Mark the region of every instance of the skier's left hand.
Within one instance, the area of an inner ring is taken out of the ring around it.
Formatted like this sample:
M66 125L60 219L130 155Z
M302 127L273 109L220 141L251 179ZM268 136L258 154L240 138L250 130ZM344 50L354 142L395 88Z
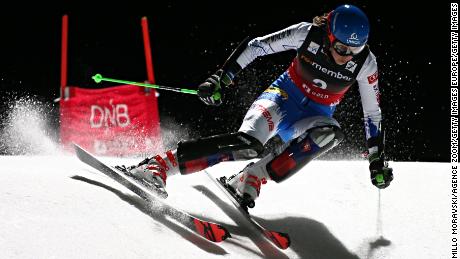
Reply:
M369 168L371 177L372 184L376 186L377 188L382 189L383 189L389 186L394 177L392 171L394 170L388 166L387 162L384 161L382 157L377 159L371 160Z
M218 106L222 104L221 96L221 92L220 75L216 74L211 75L205 82L199 85L198 90L198 95L201 101L208 105Z
M227 86L232 83L230 78L224 71L220 69L215 73L208 78L205 82L199 85L198 90L198 96L204 103L208 105L219 106L222 102L222 88Z

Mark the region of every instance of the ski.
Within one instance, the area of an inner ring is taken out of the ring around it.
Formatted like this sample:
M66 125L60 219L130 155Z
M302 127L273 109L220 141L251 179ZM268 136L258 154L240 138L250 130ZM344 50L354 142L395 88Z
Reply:
M247 209L247 208L241 206L239 202L237 197L228 189L227 179L226 177L216 178L212 176L209 172L205 170L205 172L208 176L219 188L219 189L223 191L230 200L234 206L244 217L251 225L255 227L260 234L277 247L283 250L288 248L290 245L290 239L288 234L280 232L269 230L264 227L255 220L251 216Z
M135 193L142 198L148 201L159 205L163 208L163 212L193 232L212 242L220 242L230 237L229 231L221 225L199 219L187 213L173 207L167 204L149 189L130 178L124 175L125 174L105 164L88 152L79 146L74 144L75 151L79 159L83 162L113 179Z

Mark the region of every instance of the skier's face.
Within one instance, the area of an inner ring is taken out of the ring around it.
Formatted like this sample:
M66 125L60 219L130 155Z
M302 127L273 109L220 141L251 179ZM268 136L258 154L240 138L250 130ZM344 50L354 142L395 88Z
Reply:
M342 65L346 63L352 59L354 57L351 55L343 56L338 54L336 50L331 46L329 50L330 50L331 54L334 59L334 60L338 65Z

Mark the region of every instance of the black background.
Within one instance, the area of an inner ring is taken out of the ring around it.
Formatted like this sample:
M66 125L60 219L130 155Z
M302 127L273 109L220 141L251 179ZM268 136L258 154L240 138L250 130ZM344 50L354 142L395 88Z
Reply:
M287 1L270 3L228 2L202 2L184 3L161 1L139 3L126 1L122 3L81 3L61 2L47 7L26 5L1 9L1 27L0 54L1 61L0 96L2 117L6 116L10 104L20 96L32 96L50 107L50 115L58 126L58 105L51 101L59 96L61 19L63 14L69 14L69 51L68 84L91 88L100 87L89 79L97 72L109 77L142 82L147 79L140 20L144 16L148 16L156 79L157 84L193 89L220 66L240 41L246 37L262 36L302 21L311 21L313 17L330 11L343 1ZM379 79L382 96L381 106L387 131L387 155L391 160L406 161L449 161L449 45L450 5L446 3L406 6L383 2L350 1L366 11L371 23L371 30L369 44L379 63ZM162 125L166 128L178 124L190 138L237 130L246 110L258 95L287 68L295 52L287 52L258 59L239 75L235 82L239 89L225 91L224 105L217 107L206 107L195 96L161 91L159 106ZM338 158L351 152L355 155L365 149L361 107L357 87L353 87L338 108L335 116L347 134L345 141L326 157Z

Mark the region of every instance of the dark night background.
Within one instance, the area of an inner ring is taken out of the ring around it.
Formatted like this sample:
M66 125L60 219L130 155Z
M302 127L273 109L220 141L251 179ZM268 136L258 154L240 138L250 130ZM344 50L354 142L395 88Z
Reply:
M307 1L259 4L246 2L196 2L188 4L152 1L142 4L133 2L98 4L77 4L61 2L51 7L27 6L27 10L17 8L3 9L1 14L0 67L0 116L5 117L10 103L19 96L33 96L50 107L50 116L55 118L53 122L57 126L58 105L51 101L59 96L61 18L64 13L69 15L69 49L68 84L91 88L99 87L89 78L97 72L109 77L142 82L147 78L140 22L142 16L148 16L156 80L156 84L193 89L220 66L239 42L247 36L253 37L265 35L301 21L307 21L344 3L356 4L366 12L371 22L369 46L378 59L382 98L381 105L387 132L386 153L390 159L400 161L449 161L449 48L449 3L398 5L385 2ZM159 106L162 125L179 125L188 130L189 137L197 137L237 130L247 109L255 98L260 93L287 68L296 52L286 52L258 59L239 75L235 83L239 88L225 92L224 104L218 108L205 106L195 96L161 91ZM347 134L346 140L327 157L333 158L345 153L365 150L361 106L357 87L352 88L338 107L335 116Z

